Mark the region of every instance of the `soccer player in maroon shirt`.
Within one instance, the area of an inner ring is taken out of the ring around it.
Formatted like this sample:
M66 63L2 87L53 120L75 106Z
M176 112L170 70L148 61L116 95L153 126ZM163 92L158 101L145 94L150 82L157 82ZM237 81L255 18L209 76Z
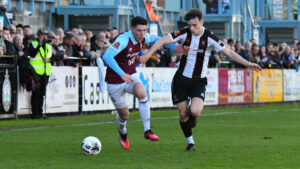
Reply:
M126 123L129 117L129 113L128 106L126 100L125 94L128 93L132 94L139 99L139 110L141 118L143 122L144 130L144 135L145 139L150 139L151 141L155 141L159 140L159 137L153 133L150 127L150 108L147 95L144 87L136 71L136 60L142 50L142 46L146 43L155 43L159 38L155 36L146 35L147 28L148 24L146 19L138 16L133 18L131 22L131 26L130 31L120 34L108 49L104 55L103 59L108 66L106 74L107 87L108 93L113 103L116 108L118 113L116 119L117 120L120 138L120 143L124 150L129 149L129 141L127 135ZM166 46L174 50L175 50L177 46L173 44Z

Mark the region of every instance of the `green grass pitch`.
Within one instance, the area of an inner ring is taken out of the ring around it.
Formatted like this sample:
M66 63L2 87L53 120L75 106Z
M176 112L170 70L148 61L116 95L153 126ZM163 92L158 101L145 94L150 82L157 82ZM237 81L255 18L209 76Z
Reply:
M193 131L196 148L196 152L183 152L187 144L180 127L177 110L152 111L152 118L151 123L152 129L161 139L157 142L152 142L144 139L142 123L137 112L131 113L130 118L127 124L128 135L130 143L130 149L125 151L120 146L115 115L109 114L101 114L64 117L53 117L47 120L32 120L28 119L0 121L0 169L110 169L126 169L154 168L163 169L168 168L172 169L176 168L180 169L203 168L212 169L217 168L240 169L248 168L267 169L300 168L300 106L296 104L283 105L277 104L268 105L249 108L237 108L205 109L198 120L198 124ZM98 156L83 155L80 145L84 137L92 135L98 137L102 144L102 150Z

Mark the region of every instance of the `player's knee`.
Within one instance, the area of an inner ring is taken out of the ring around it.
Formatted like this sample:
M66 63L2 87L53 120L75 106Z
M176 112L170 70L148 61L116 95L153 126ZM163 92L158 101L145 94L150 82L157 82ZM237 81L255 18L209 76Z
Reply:
M139 93L141 94L137 94L136 96L138 99L142 99L147 98L147 94L145 93Z
M129 118L129 114L123 114L119 115L123 120L128 120Z
M197 116L196 117L200 116L200 115L202 111L203 107L192 107L190 108L191 110L191 114L192 112L193 116Z
M128 120L129 118L129 113L128 109L124 108L125 109L118 109L118 113L120 117L124 120Z
M184 114L180 114L180 122L186 122L188 120L188 116Z

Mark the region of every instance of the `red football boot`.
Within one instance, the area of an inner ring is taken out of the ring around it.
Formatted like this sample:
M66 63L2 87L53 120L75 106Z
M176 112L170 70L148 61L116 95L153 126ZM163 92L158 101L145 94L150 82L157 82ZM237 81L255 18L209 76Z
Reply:
M129 146L129 141L127 137L127 133L125 134L121 134L119 131L120 139L120 143L123 149L127 150L128 148L129 150L130 144Z
M158 141L159 139L159 137L154 134L151 130L150 128L149 130L145 131L144 135L145 139L150 139L152 141Z

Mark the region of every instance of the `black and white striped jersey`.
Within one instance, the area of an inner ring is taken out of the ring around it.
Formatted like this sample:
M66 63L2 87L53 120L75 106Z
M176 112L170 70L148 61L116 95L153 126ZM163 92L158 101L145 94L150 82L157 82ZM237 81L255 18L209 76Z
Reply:
M224 45L223 45L222 41L212 34L212 32L203 27L203 31L201 35L199 36L194 36L191 32L188 27L184 27L183 29L178 30L175 32L169 34L174 42L179 41L179 42L188 52L187 56L183 55L181 58L179 67L178 71L182 73L183 76L190 78L202 78L206 77L209 59L211 52L212 47L214 47L217 52L218 52L224 49Z

